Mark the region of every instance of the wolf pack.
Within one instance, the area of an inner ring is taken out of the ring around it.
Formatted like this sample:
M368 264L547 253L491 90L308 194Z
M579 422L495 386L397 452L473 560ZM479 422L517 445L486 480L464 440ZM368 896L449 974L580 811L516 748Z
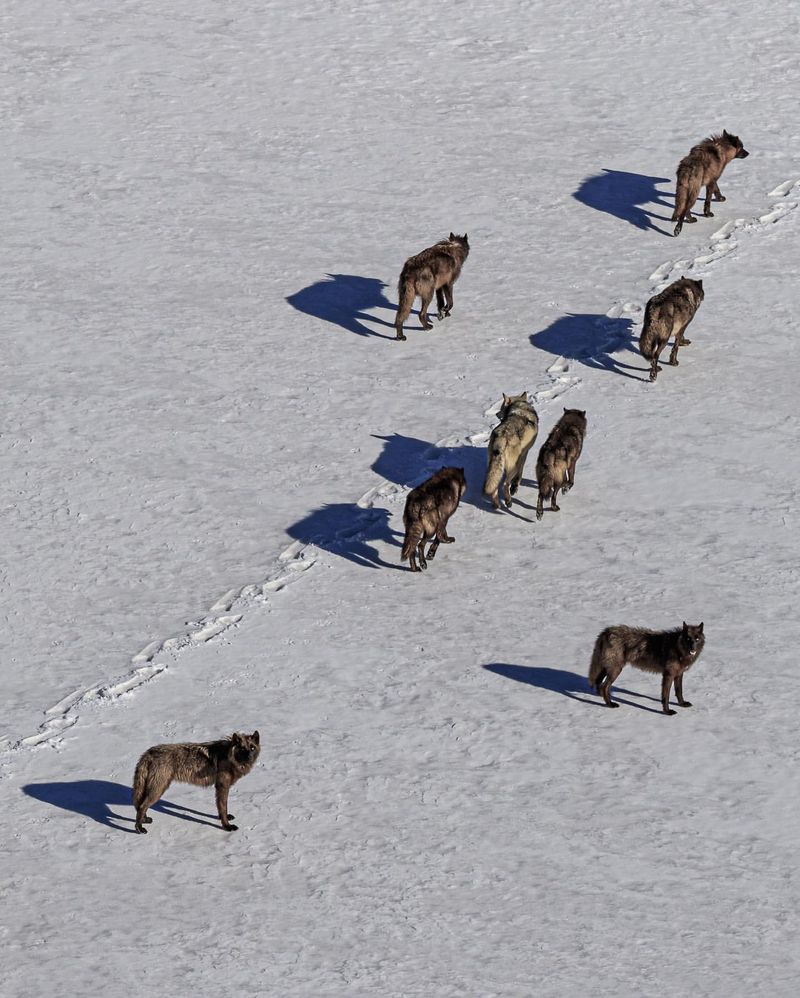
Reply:
M174 781L215 787L217 810L223 830L236 830L228 810L228 795L232 784L251 771L261 752L259 731L209 742L153 745L138 760L134 776L133 801L136 811L136 832L145 833L152 819L146 814ZM703 652L704 624L692 625L684 621L680 627L664 630L622 625L607 627L596 637L587 678L590 686L610 709L620 705L611 699L611 688L626 664L661 675L661 704L664 715L675 715L669 703L673 687L678 706L686 709L692 705L683 695L683 676ZM396 340L405 341L404 325L419 297L419 319L423 330L433 329L428 312L435 295L438 321L449 317L454 305L453 287L470 252L468 235L451 235L405 260L398 283L398 306L395 322ZM408 493L403 514L405 533L401 555L414 573L426 570L441 544L451 544L456 540L446 529L468 487L463 468L444 467ZM483 494L496 511L510 507L521 484L526 460L539 435L539 417L527 393L504 395L489 440ZM659 360L671 337L673 343L668 363L678 367L678 349L691 343L684 334L704 299L703 282L683 276L649 299L645 309L638 350L650 364L649 380L654 383L662 370ZM711 201L725 201L717 182L729 162L749 156L739 138L723 130L695 145L678 165L674 212L674 237L679 235L684 224L697 222L691 211L705 186L704 217L712 217ZM558 498L572 489L588 426L584 410L565 408L539 450L536 463L536 520L542 520L546 501L551 512L559 512Z

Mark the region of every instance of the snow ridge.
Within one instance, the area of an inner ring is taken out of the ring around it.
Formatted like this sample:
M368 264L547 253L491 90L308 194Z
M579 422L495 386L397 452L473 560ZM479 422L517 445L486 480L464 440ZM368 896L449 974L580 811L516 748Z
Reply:
M109 703L136 690L169 668L169 662L152 660L163 655L175 656L184 650L213 639L240 622L247 608L262 603L300 578L317 560L316 544L295 541L277 556L275 568L264 580L228 591L217 600L201 620L190 622L183 633L150 643L131 658L132 671L114 681L76 689L44 711L45 719L36 732L17 740L0 739L0 753L45 745L56 746L66 731L78 722L83 705ZM665 261L648 277L652 283L649 298L683 273L690 272L702 277L713 265L735 253L741 237L764 231L796 208L800 202L800 179L781 183L766 196L777 199L767 212L749 219L739 218L726 223L710 236L709 245L694 257ZM626 346L627 334L619 334L619 318L630 318L632 322L642 318L645 305L635 302L616 302L595 325L608 336L600 336L594 354L581 359L600 359ZM531 393L536 405L546 405L582 383L582 377L571 373L571 358L560 356L546 370L551 385ZM491 431L484 429L471 433L448 436L436 442L423 455L425 463L419 474L420 481L441 463L441 451L465 445L480 446L488 442ZM367 511L373 508L377 500L402 501L412 486L383 480L366 491L356 502L357 508ZM330 540L351 539L359 534L363 525L358 522ZM494 419L501 404L500 399L483 412L486 419Z

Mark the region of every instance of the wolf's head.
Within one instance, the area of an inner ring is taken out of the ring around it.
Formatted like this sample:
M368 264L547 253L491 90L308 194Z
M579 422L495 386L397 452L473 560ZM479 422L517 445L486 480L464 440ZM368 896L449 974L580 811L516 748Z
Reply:
M723 142L724 142L736 150L735 154L733 158L745 158L750 154L745 148L744 150L743 144L738 136L733 135L724 130L722 137Z
M688 654L696 657L701 652L704 645L704 638L703 621L698 625L689 625L684 621L682 626L681 641Z
M449 236L449 241L460 245L463 250L465 259L470 250L467 232L462 236L455 234L452 231Z
M231 757L239 766L246 767L250 767L254 764L258 757L260 752L260 736L257 730L250 735L238 733L234 733L231 738Z
M503 401L497 413L497 418L502 421L509 413L514 406L519 403L528 403L528 393L525 391L516 396L510 396L503 393Z

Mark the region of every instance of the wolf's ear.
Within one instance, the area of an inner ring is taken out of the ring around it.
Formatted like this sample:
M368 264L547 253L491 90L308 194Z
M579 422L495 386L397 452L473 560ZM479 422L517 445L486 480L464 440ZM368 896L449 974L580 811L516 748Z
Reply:
M510 396L506 395L505 391L504 393L503 391L503 405L507 405L510 400Z
M523 391L522 394L522 398L524 401L528 401L528 395L527 391Z
M240 744L242 739L240 733L234 732L231 737L231 742L234 744Z
M260 744L260 735L258 730L257 730L255 731L254 731L251 737L253 741L254 741L258 744Z
M703 286L703 282L702 279L696 282L699 286L702 291Z
M465 231L464 237L463 237L465 242L468 242L468 235Z
M687 621L683 621L682 628L684 632L688 631L688 626L686 622Z
M451 230L449 237L450 241L454 241L456 240L456 236Z
M698 628L701 634L702 632L703 634L703 628L704 626L702 620Z
M586 411L584 409L582 412L581 410L581 414L585 419L586 415Z
M726 131L728 130L724 129L723 130L723 138L730 138L731 136L732 135Z

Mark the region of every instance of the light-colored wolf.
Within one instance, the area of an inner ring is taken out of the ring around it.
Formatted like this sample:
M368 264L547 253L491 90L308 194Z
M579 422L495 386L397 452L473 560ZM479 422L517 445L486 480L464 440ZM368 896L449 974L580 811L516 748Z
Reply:
M464 262L469 253L468 235L459 236L451 232L449 237L409 258L403 266L398 285L399 302L395 323L397 340L406 340L402 327L410 313L416 296L421 298L420 319L423 329L431 329L427 311L434 294L437 300L437 318L441 320L450 314L453 307L453 285L459 276Z
M488 464L483 490L496 509L500 509L498 494L500 484L505 473L503 496L506 507L512 507L511 495L516 494L521 481L528 452L536 440L538 432L538 416L526 392L516 396L503 395L503 403L497 415L501 421L492 431L488 446Z
M669 360L670 365L677 366L678 347L692 343L684 337L684 333L704 298L703 282L682 276L647 302L639 345L642 356L651 361L650 381L654 382L662 369L658 363L659 356L667 344L671 335L675 337Z
M543 515L543 503L546 498L551 500L550 510L558 511L560 507L555 503L560 489L564 495L574 484L576 463L581 453L586 432L587 424L585 411L564 408L564 412L560 420L553 428L538 454L536 470L539 493L536 511L537 520L541 520Z
M640 669L662 674L661 700L663 713L670 715L677 713L668 705L673 681L678 704L682 707L690 707L691 703L683 698L683 674L694 664L704 648L704 624L690 625L683 622L682 627L667 631L658 631L622 625L605 628L598 636L594 647L588 678L590 686L602 697L608 707L620 706L610 698L610 690L626 662Z
M727 200L720 192L718 181L727 164L735 158L745 159L749 154L738 137L725 131L720 135L713 135L695 146L678 164L675 206L672 217L672 221L677 221L674 231L675 237L680 233L684 222L693 223L697 220L691 214L692 207L697 200L702 186L707 186L703 215L707 217L713 217L710 207L711 200L722 201Z
M174 780L199 786L215 786L217 809L223 828L229 831L236 830L237 826L230 823L233 817L227 810L229 789L238 780L251 771L260 753L260 733L256 731L250 735L235 733L229 738L203 743L184 743L155 745L144 752L136 766L133 785L133 802L136 809L136 832L147 833L144 824L153 822L146 814L147 810L161 798Z
M433 559L440 543L453 543L455 538L447 534L446 528L449 518L455 511L467 487L463 468L444 467L430 478L411 491L407 498L403 516L405 531L401 560L409 560L410 570L416 572L427 568L424 546L427 540L433 540L426 558ZM419 568L416 562L416 554L419 558Z

